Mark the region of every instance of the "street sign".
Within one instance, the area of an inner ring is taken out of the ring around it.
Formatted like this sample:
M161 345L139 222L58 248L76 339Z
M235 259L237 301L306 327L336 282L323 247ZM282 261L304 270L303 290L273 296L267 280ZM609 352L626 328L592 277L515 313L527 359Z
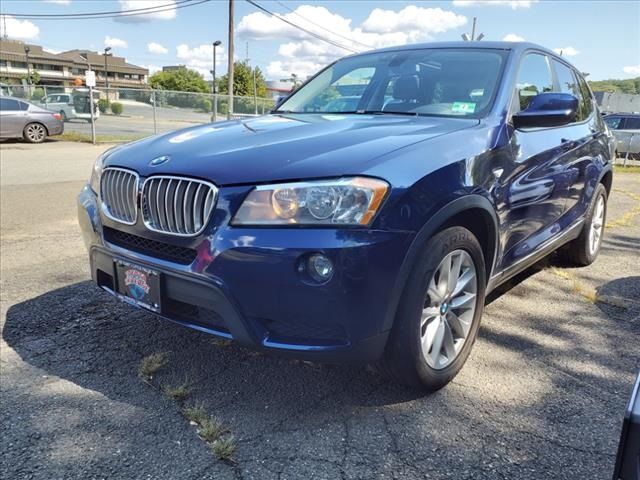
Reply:
M91 87L95 87L96 85L96 78L95 71L89 70L85 70L85 80L86 86Z

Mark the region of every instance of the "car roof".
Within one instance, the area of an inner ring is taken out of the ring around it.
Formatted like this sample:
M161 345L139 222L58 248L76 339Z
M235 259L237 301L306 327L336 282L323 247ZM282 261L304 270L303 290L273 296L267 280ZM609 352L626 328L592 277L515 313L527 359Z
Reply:
M605 114L605 118L611 116L615 116L634 117L640 117L640 114L636 113L610 113L606 115Z
M527 42L488 41L475 41L471 42L461 41L451 41L447 42L432 42L411 44L389 47L367 51L355 54L356 55L373 53L435 48L453 48L476 49L496 49L520 52L531 49L540 50L557 58L561 58L555 52L535 43Z

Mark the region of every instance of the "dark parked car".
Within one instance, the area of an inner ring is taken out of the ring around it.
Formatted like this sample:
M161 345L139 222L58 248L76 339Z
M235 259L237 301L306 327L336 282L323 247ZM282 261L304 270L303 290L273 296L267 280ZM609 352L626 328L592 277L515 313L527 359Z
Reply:
M604 121L612 131L616 141L616 150L619 156L625 157L628 154L630 158L636 158L640 159L640 114L611 114L604 117Z
M41 143L49 136L62 134L64 130L64 126L60 114L45 109L20 99L4 96L0 98L0 138L4 139L11 138L22 138L28 142L33 143Z
M616 464L613 477L613 480L640 480L640 373L636 380L629 403L626 410L617 455Z
M487 292L558 248L575 265L588 265L596 259L602 240L608 194L611 188L613 144L584 78L566 60L543 48L529 43L453 43L403 46L351 56L333 63L284 100L271 114L254 119L199 126L154 137L109 150L97 159L90 181L79 195L79 219L89 254L93 279L99 286L123 300L181 324L235 340L246 346L312 360L374 362L399 381L433 390L446 385L462 367L476 338ZM323 106L343 92L350 96L358 87L359 103L351 112L328 113Z

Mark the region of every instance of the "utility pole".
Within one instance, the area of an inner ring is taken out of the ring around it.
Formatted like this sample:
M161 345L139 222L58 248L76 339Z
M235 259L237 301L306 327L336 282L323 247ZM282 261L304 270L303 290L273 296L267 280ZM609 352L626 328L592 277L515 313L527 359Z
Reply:
M476 38L475 33L476 31L477 17L473 17L472 29L471 36L467 33L463 33L461 38L465 41L479 41L483 39L485 34L481 33Z
M217 119L217 99L216 92L217 88L216 81L216 48L223 43L219 40L217 40L212 43L213 49L213 56L212 61L213 59L212 72L211 70L212 76L212 93L213 99L212 97L213 102L212 115L212 122L215 122Z
M27 83L29 95L29 99L31 95L31 75L30 70L29 59L30 47L25 45L24 49L26 58L27 78Z
M111 47L105 47L104 52L104 67L105 83L105 87L107 99L109 98L109 93L108 88L109 90L108 76L107 57L112 54L108 53L111 51Z
M227 118L231 119L233 112L233 96L234 74L234 0L229 0L228 27L228 101Z

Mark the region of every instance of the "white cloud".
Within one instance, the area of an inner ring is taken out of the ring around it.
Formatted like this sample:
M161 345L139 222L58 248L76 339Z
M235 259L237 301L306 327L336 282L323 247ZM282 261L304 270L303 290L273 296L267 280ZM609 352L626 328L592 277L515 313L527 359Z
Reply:
M571 46L566 46L568 47L558 48L554 48L553 51L559 55L561 55L567 57L575 56L579 54L580 53L578 50Z
M147 68L149 71L149 75L151 75L157 72L162 70L162 67L157 65L149 64L145 64L147 65L140 65L144 68Z
M151 42L147 44L148 51L151 53L158 54L166 54L168 53L168 49L162 45L158 43L154 42Z
M45 0L45 3L50 3L62 5L67 5L71 4L71 0Z
M181 44L176 47L176 55L187 67L195 70L202 74L205 78L211 78L211 71L213 59L213 48L212 44L202 44L198 46L191 47L187 44ZM226 63L227 59L226 53L222 47L218 46L216 49L216 69L222 66Z
M522 37L516 34L511 33L509 34L508 34L502 39L503 41L512 42L522 42L526 40Z
M303 78L314 73L329 62L347 54L371 49L417 42L431 39L435 35L461 26L467 23L467 17L437 8L424 8L410 5L397 11L375 8L361 25L352 26L352 20L336 14L321 6L301 5L292 12L282 17L339 45L347 47L346 49L323 41L274 17L258 12L252 13L243 17L238 25L237 32L241 37L259 40L268 39L287 40L279 46L278 54L281 58L275 59L266 67L268 77L287 77L292 73L296 73ZM327 25L326 29L319 28L318 25Z
M115 21L125 23L140 23L159 20L171 20L176 17L175 0L119 0L121 11L130 10L134 10L154 8L157 9L149 13L134 15L128 15L113 18Z
M117 38L114 37L106 36L104 40L104 46L106 47L119 48L126 48L128 47L128 43L124 40Z
M634 75L640 75L640 64L636 65L623 67L623 72L627 74Z
M458 7L479 6L508 6L513 9L524 8L529 8L533 3L537 3L538 0L453 0L453 5Z
M0 38L6 36L13 39L30 40L37 39L39 35L39 27L33 23L27 20L19 20L12 16L6 15L0 15Z

